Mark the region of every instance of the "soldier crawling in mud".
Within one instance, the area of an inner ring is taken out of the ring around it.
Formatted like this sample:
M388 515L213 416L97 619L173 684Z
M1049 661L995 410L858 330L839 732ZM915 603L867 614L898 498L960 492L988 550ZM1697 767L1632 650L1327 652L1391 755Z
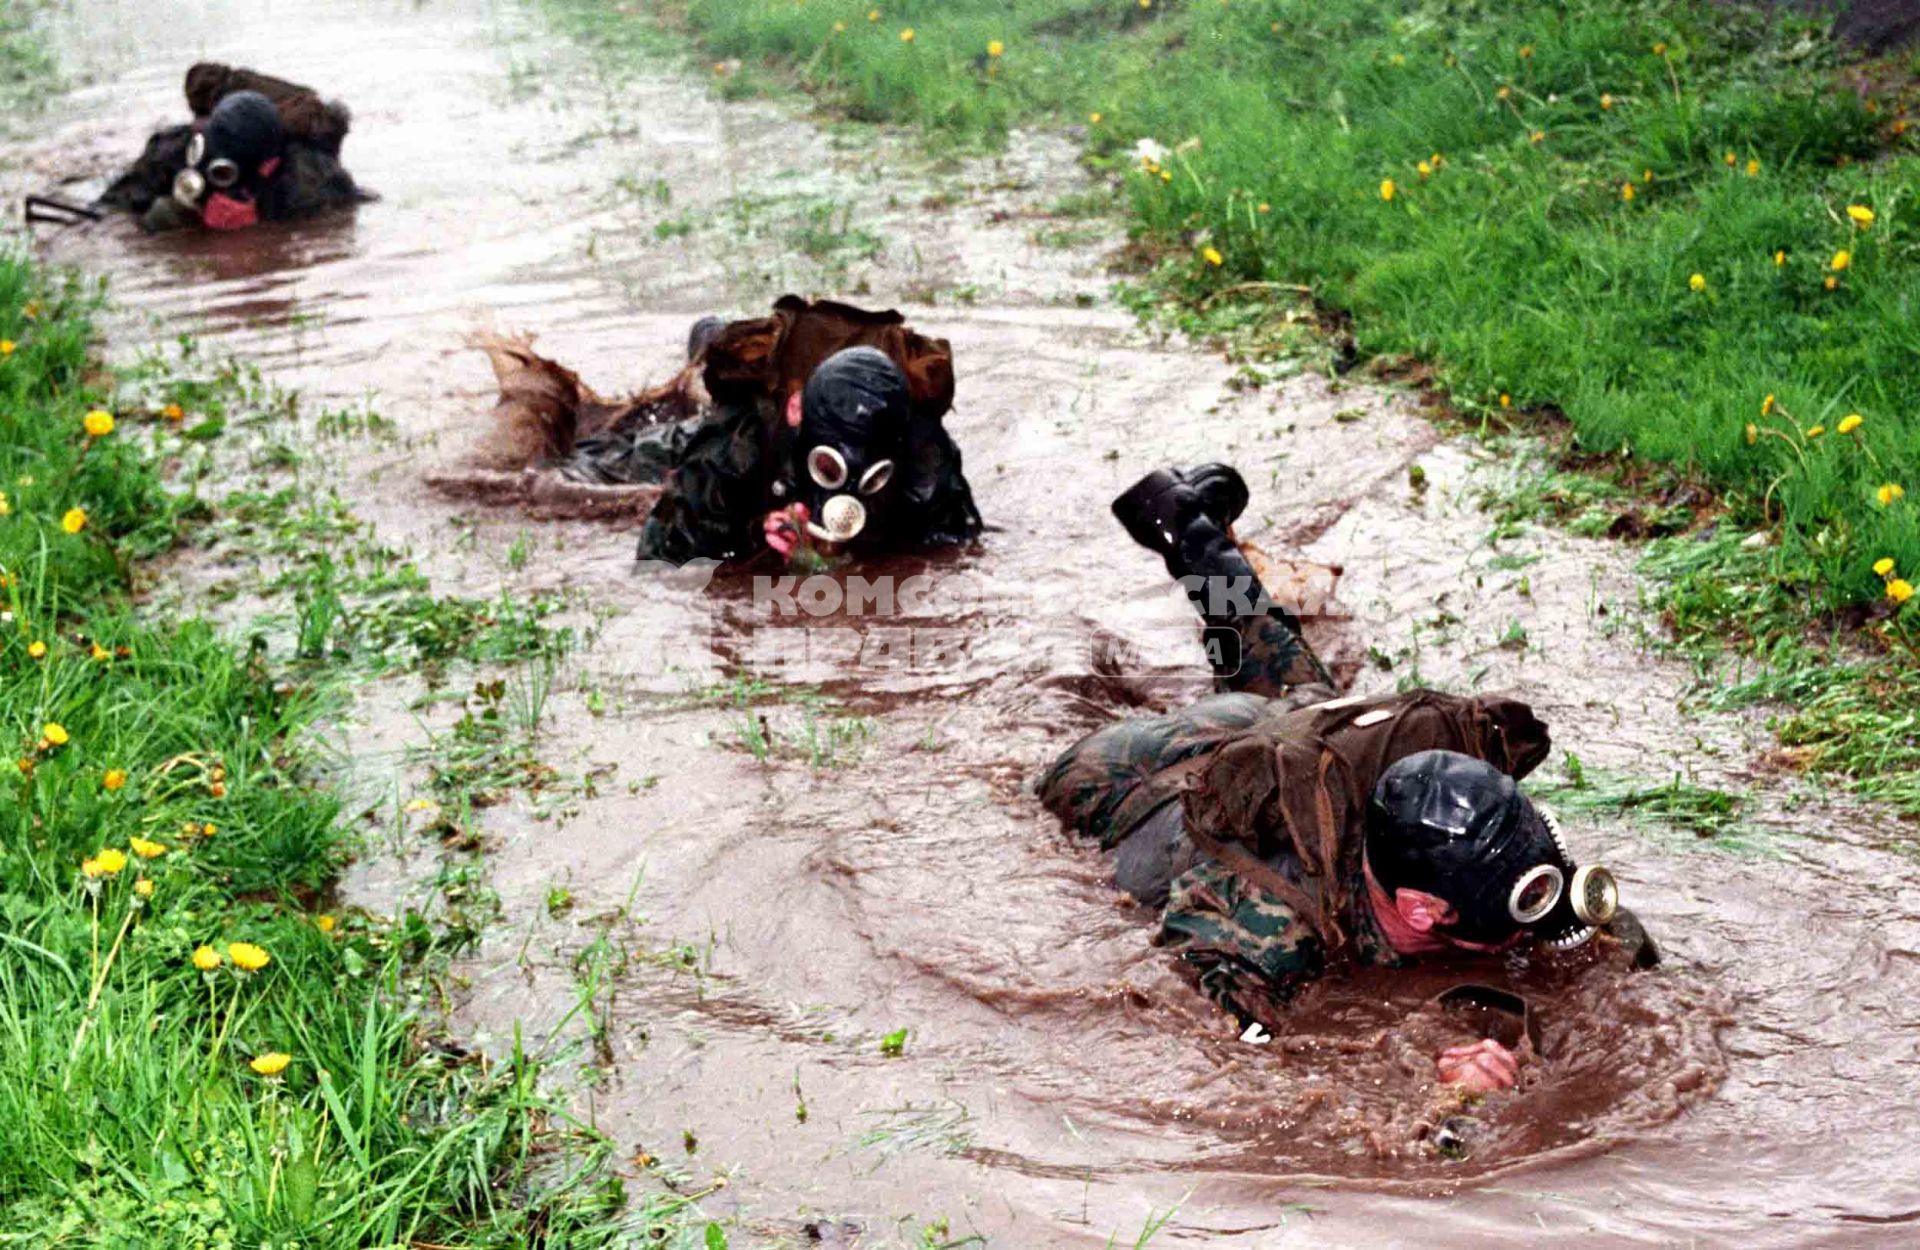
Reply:
M1617 909L1617 889L1605 868L1576 866L1553 820L1515 786L1549 753L1549 732L1523 703L1500 697L1462 697L1422 690L1393 695L1341 698L1289 612L1271 603L1230 529L1250 498L1239 473L1224 465L1152 473L1116 500L1112 508L1137 542L1161 554L1203 617L1218 693L1174 713L1104 727L1067 750L1039 783L1043 803L1072 829L1115 852L1115 883L1162 914L1156 943L1175 953L1208 996L1258 1038L1259 1028L1283 1029L1285 1003L1307 983L1343 963L1391 965L1458 952L1506 952L1527 944L1555 953L1586 946L1602 931L1636 945L1637 964L1658 958L1628 913ZM1444 1050L1436 1062L1440 1082L1475 1093L1513 1087L1523 1056L1497 1040Z
M340 151L350 125L349 111L340 103L324 101L309 88L248 70L201 62L187 72L184 91L194 120L157 131L148 141L142 155L106 188L97 205L133 213L150 233L196 224L226 232L263 222L292 220L368 199L340 163Z
M571 371L532 352L526 341L481 336L502 388L496 415L510 461L537 464L577 484L660 487L638 544L642 561L747 560L770 550L780 558L915 551L969 542L983 527L961 467L961 453L941 423L955 396L950 347L909 330L900 315L786 296L767 318L730 322L706 317L690 333L687 367L666 385L617 402L596 397Z

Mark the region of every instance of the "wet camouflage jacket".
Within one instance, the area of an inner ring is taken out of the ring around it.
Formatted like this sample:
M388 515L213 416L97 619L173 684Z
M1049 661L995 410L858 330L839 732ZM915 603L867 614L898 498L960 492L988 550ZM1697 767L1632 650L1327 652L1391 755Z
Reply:
M1115 851L1115 883L1163 912L1156 943L1174 952L1209 997L1240 1019L1277 1027L1284 1005L1302 986L1338 962L1395 963L1367 907L1361 858L1364 805L1380 773L1394 761L1424 749L1448 749L1476 755L1519 779L1544 759L1550 744L1546 728L1517 700L1415 692L1299 705L1304 698L1268 699L1248 694L1215 695L1173 714L1127 721L1098 731L1069 749L1040 781L1041 801L1075 831Z

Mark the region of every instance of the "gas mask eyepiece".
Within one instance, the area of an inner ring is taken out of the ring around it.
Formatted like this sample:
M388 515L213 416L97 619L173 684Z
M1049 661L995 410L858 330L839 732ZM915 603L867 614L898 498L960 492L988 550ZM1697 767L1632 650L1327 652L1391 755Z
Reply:
M815 447L808 455L807 464L809 476L816 485L827 490L836 490L845 485L848 477L848 469L845 459L837 449L825 445Z
M1524 873L1515 883L1509 895L1508 906L1509 914L1515 923L1524 926L1535 924L1549 913L1562 896L1565 886L1564 875L1556 865L1540 864Z

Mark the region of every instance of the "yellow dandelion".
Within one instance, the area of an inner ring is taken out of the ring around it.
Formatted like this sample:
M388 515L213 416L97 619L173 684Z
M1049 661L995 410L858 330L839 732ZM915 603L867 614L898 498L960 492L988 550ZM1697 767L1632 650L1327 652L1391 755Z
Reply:
M129 848L138 856L144 859L152 859L157 858L165 854L167 850L166 845L137 836L129 837Z
M35 640L28 645L28 653L30 657L37 660L44 658L47 653L47 646L43 641Z
M90 658L97 662L105 663L111 656L111 652L96 642L90 645Z
M169 403L161 409L161 416L171 422L179 422L183 420L185 415L184 409L177 403Z
M1888 598L1897 604L1903 604L1913 596L1914 588L1906 579L1894 578L1886 583L1886 593Z
M1631 202L1635 197L1635 188L1633 183L1629 181L1622 185L1621 194L1621 199L1625 202Z
M11 511L10 501L4 492L0 492L0 517L4 517L10 515Z
M43 727L42 736L47 742L55 746L66 745L70 740L70 736L66 728L57 722L47 722Z
M100 875L113 876L124 870L130 862L125 853L115 848L103 848L93 858L93 862L97 865Z
M1905 496L1904 488L1896 483L1885 483L1878 488L1876 495L1878 502L1883 506L1890 506Z
M249 1066L257 1074L268 1077L277 1076L285 1070L291 1061L291 1056L281 1052L270 1052L258 1056L251 1060Z
M1745 174L1750 177L1757 176L1761 168L1760 162L1756 159L1750 159L1745 166Z
M1267 214L1271 212L1271 205L1266 202L1262 202L1257 205L1257 212L1263 214Z
M99 408L86 413L83 419L83 427L89 436L97 438L110 435L115 427L115 420L111 413Z
M1826 290L1831 291L1837 289L1838 279L1832 276L1829 276L1824 279L1823 285Z
M1521 59L1530 59L1534 54L1534 49L1532 45L1522 45L1517 52Z
M1706 286L1706 280L1703 274L1699 273L1695 273L1688 279L1688 284L1691 290L1697 293L1703 291Z
M1389 59L1391 64L1397 67L1405 66L1406 62L1406 58L1404 54L1400 53L1393 53Z
M191 955L191 961L196 968L204 972L209 972L218 968L222 962L222 957L215 949L207 945L201 945L194 950Z
M1817 424L1807 429L1806 436L1809 440L1816 439L1824 435L1826 431L1826 426Z
M1773 260L1777 268L1785 265L1786 255L1784 249L1779 249L1774 253Z
M0 339L0 357L10 357L17 349L17 344L13 341L9 339Z
M1379 192L1381 200L1389 202L1393 200L1396 189L1393 180L1385 179L1380 183Z
M1103 114L1097 110L1089 114L1089 123L1096 125L1101 123L1103 119Z
M1725 165L1732 168L1737 162L1737 155L1732 150L1725 153L1723 160Z
M1883 557L1875 562L1873 566L1874 573L1884 578L1893 573L1897 563L1890 557Z
M1652 48L1653 54L1657 56L1664 56L1669 48L1664 41L1653 43Z
M1507 409L1511 407L1511 396L1507 393L1501 393L1499 397L1499 404L1503 409Z
M1542 130L1534 130L1529 137L1531 143L1538 144L1542 142L1546 137L1546 133Z
M1163 183L1170 183L1173 177L1170 171L1163 169L1159 171L1159 177Z
M904 28L900 33L899 38L902 43L911 43L915 37L915 31L911 28Z
M1745 425L1745 439L1748 445L1752 445L1756 444L1759 436L1758 426L1754 423L1750 422Z
M1511 94L1510 87L1503 85L1495 93L1498 100L1505 101L1509 99Z
M1218 267L1224 263L1224 257L1216 248L1209 246L1203 249L1201 254L1206 263L1211 266Z
M1836 428L1836 432L1843 435L1849 434L1860 428L1864 421L1863 417L1857 413L1851 413L1841 419Z
M1443 157L1441 153L1435 152L1429 158L1430 163L1436 168L1440 167L1443 163Z
M103 787L109 791L117 791L125 786L127 779L127 772L123 769L109 769L103 777Z
M1851 261L1851 253L1845 249L1840 249L1834 254L1829 266L1836 272L1844 271L1850 267Z
M205 822L199 826L199 831L202 836L211 837L217 832L217 825L213 822Z
M86 526L88 518L84 508L76 507L67 511L62 518L61 527L68 535L76 535Z
M997 58L1003 56L1005 50L1004 43L999 40L992 40L987 45L987 53L990 58Z
M140 898L152 898L154 891L154 884L150 879L140 878L134 883L134 891Z
M331 934L336 928L336 919L332 915L323 914L315 917L314 924L322 933Z
M867 14L867 20L871 23L875 23L881 18L881 12L877 9L872 9Z
M1432 173L1432 167L1429 162L1423 160L1417 163L1416 169L1420 177L1424 179Z
M848 28L844 21L836 21L833 26L833 31L837 34L844 34Z
M1760 409L1760 415L1763 417L1770 415L1776 406L1776 396L1770 392L1763 399Z
M1600 105L1603 110L1611 110L1614 104L1614 98L1609 94L1603 93L1600 100Z
M1871 208L1861 205L1850 205L1847 209L1847 214L1857 228L1865 228L1872 225L1875 220L1875 214Z
M250 943L239 942L229 944L226 953L235 965L247 971L259 971L271 962L271 956L262 948Z

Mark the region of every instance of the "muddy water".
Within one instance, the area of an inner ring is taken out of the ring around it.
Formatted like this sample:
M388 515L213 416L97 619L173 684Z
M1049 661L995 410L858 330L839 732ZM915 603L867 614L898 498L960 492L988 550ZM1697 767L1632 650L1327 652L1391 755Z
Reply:
M1920 903L1890 819L1753 776L1761 723L1681 710L1688 674L1648 653L1623 553L1543 531L1494 541L1477 492L1529 470L1439 440L1403 396L1306 377L1242 392L1216 358L1148 339L1104 299L1099 246L1041 247L1042 209L1077 186L1067 148L1023 138L1002 163L926 171L884 136L837 137L768 105L726 105L666 67L603 75L519 6L79 0L53 24L76 84L45 127L14 150L9 188L106 174L178 107L178 75L197 56L243 61L320 86L356 108L348 165L385 198L345 221L226 238L146 240L123 225L41 237L44 252L113 277L123 346L194 331L329 403L372 402L403 437L315 449L384 542L412 550L443 593L566 592L606 620L555 696L544 749L559 767L598 774L597 794L557 822L514 804L487 813L488 862L506 917L464 969L463 1029L503 1048L516 1025L561 1056L580 1110L626 1148L732 1183L708 1208L743 1219L741 1240L792 1241L807 1219L854 1220L868 1245L912 1243L929 1220L1009 1247L1123 1244L1176 1205L1159 1243L1304 1244L1893 1244L1920 1218ZM1106 516L1105 502L1147 466L1224 455L1255 483L1248 535L1344 568L1340 644L1362 690L1410 679L1527 697L1589 770L1757 790L1738 854L1615 821L1570 821L1577 848L1613 865L1671 960L1662 974L1493 966L1471 977L1522 985L1542 1006L1540 1053L1521 1092L1480 1109L1471 1157L1447 1164L1414 1140L1439 1111L1428 1056L1464 1029L1422 1005L1456 974L1366 978L1314 992L1294 1031L1266 1048L1243 1045L1145 943L1153 920L1114 895L1098 858L1065 843L1024 787L1073 737L1134 707L1171 707L1206 688L1187 610ZM756 310L787 288L905 306L921 328L952 338L961 374L955 428L991 532L978 553L864 571L930 578L939 591L906 617L767 615L750 578L724 575L704 590L635 573L629 532L459 509L420 489L422 476L457 464L492 400L486 365L459 342L478 323L541 331L543 347L609 391L662 376L696 314ZM416 732L403 685L370 688L353 727L369 787L390 786L394 755ZM428 892L436 846L405 842L358 867L350 888L376 910ZM904 1055L883 1057L880 1038L904 1027Z

